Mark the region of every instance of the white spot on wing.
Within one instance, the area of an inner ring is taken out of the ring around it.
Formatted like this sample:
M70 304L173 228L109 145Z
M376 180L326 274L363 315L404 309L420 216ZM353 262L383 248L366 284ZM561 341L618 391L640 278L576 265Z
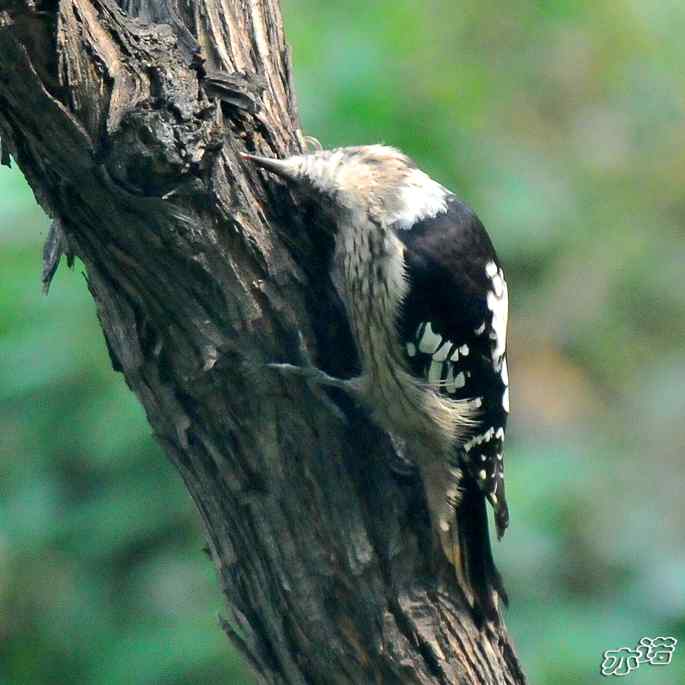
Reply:
M419 351L428 354L433 354L440 344L442 340L441 336L437 335L432 328L432 324L429 322L426 326L418 346Z
M446 379L446 389L448 393L453 394L456 392L456 388L454 370L454 366L449 364L448 373Z
M487 295L487 305L492 313L492 330L490 336L495 342L493 353L493 362L498 363L506 349L506 336L508 316L508 295L506 282L502 279L502 287L500 296L497 295L495 291L489 291Z
M479 336L480 335L484 332L486 325L485 320L478 328L474 329L474 333Z
M453 352L449 357L451 361L455 363L458 362L459 358L459 348L457 347L456 346Z
M496 296L499 298L503 295L503 279L499 273L492 277L493 290Z
M489 278L491 278L496 275L498 270L497 266L494 261L491 261L486 264L485 270L486 274Z
M441 379L441 375L443 364L440 362L433 360L430 366L428 376L428 382L431 384L439 384Z
M508 368L506 359L504 359L502 364L501 375L502 381L506 387L509 385Z
M485 480L487 475L485 470L480 470L479 473L479 477L481 480Z
M406 348L407 353L410 357L414 357L416 354L416 346L412 343L407 343Z
M509 413L510 409L509 402L509 389L510 388L506 387L503 393L502 400L502 404L505 411L505 412Z
M466 381L465 376L463 372L459 372L461 373L457 374L454 380L455 390L461 388L465 387Z
M433 355L433 360L439 362L444 362L447 358L450 347L449 342L445 341L438 350L435 351Z
M488 430L481 434L475 435L468 441L464 445L464 450L468 453L474 446L479 445L485 442L489 442L495 434L494 427L490 427ZM485 458L482 454L481 457L484 461Z
M469 354L469 348L467 344L463 344L459 349L459 351L461 355L466 356Z

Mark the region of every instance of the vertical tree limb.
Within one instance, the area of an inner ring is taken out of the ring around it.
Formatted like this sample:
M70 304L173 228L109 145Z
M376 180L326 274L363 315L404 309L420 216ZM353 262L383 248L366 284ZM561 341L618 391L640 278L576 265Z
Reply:
M231 613L222 628L265 683L524 683L524 679L503 624L493 629L475 627L459 588L432 573L430 529L420 483L395 476L389 466L394 454L390 440L347 398L331 394L338 411L304 383L285 381L262 367L269 360L298 360L300 335L321 366L338 375L352 375L357 362L347 326L327 277L326 255L331 241L309 208L298 204L278 182L243 164L238 153L246 149L277 157L300 150L299 126L280 11L276 0L127 1L97 0L0 0L0 133L3 163L11 152L60 234L46 252L47 282L65 248L82 259L113 364L143 404L155 434L178 469L202 517L210 551Z

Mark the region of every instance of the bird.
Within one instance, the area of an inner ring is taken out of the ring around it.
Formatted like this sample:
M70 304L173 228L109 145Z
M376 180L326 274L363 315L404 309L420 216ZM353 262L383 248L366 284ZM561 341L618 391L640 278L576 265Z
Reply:
M314 151L278 159L242 152L243 159L282 178L295 192L309 197L333 225L334 245L330 262L330 278L345 308L360 359L361 375L348 379L335 378L312 364L273 363L268 365L282 373L300 375L317 384L341 388L358 398L380 427L399 440L421 475L437 553L442 553L454 570L469 604L480 620L498 620L500 602L507 603L507 595L492 556L486 502L492 506L498 540L510 524L505 490L503 448L509 410L509 378L507 360L508 290L503 268L488 233L477 216L459 197L418 168L415 162L395 147L376 144Z

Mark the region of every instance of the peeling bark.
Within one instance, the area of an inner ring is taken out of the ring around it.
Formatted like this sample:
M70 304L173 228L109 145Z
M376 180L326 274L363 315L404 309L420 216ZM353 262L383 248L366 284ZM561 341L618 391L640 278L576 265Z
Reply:
M82 260L114 367L143 404L155 434L182 477L202 517L208 545L231 616L221 626L264 683L521 683L525 682L504 625L478 629L457 586L432 572L430 528L419 481L395 475L389 465L396 459L390 440L346 397L285 380L263 368L266 361L298 361L299 333L318 364L335 375L353 375L357 362L347 324L327 276L326 257L331 247L326 228L280 184L240 161L242 149L279 157L302 149L287 47L277 0L122 0L0 0L0 161L7 164L9 151L25 174L39 203L55 221L45 250L44 283L48 284L63 251Z

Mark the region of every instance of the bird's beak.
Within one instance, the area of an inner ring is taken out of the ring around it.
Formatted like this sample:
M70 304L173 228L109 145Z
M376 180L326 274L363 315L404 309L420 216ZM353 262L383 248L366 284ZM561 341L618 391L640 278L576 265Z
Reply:
M268 158L241 152L240 154L242 158L253 162L258 166L270 171L283 178L294 180L298 178L299 165L292 159L282 159Z

